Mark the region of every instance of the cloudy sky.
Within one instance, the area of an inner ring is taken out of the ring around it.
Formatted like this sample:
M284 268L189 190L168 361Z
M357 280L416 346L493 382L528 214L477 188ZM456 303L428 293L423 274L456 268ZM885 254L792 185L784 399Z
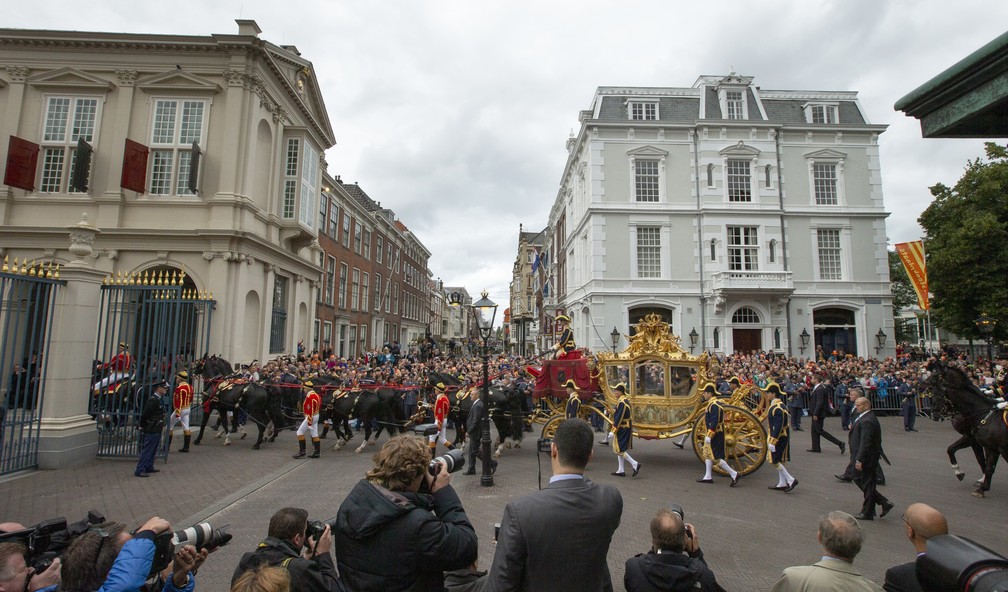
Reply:
M319 2L242 0L146 2L111 0L89 3L35 0L5 14L2 27L206 35L237 32L236 18L256 19L265 40L294 45L314 64L338 144L327 152L330 173L359 184L372 198L391 208L433 253L429 268L448 285L464 285L473 293L489 288L493 300L505 304L520 224L535 232L545 227L566 157L564 143L599 85L690 87L700 74L727 74L731 67L766 89L856 90L870 122L890 126L880 139L883 183L890 243L920 238L917 217L930 201L929 185L956 182L968 160L983 154L980 140L922 140L918 122L892 110L895 101L1006 30L1008 2L928 0L763 0L759 2L577 1L328 0Z

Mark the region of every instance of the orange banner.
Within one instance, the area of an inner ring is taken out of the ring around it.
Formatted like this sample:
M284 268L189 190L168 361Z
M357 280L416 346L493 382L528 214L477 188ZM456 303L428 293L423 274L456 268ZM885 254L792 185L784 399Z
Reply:
M924 248L922 241L913 241L911 242L895 244L895 249L901 260L917 295L918 305L923 310L929 310L928 284Z

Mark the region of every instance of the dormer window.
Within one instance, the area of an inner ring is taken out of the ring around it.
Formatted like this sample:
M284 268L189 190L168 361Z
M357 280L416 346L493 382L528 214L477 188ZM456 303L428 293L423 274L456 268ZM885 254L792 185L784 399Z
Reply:
M644 121L653 121L658 119L658 103L655 101L640 101L632 100L628 102L629 119L633 120Z
M743 93L741 90L725 90L725 115L726 119L745 119Z
M838 105L825 103L815 104L810 103L805 106L807 122L817 124L838 124Z

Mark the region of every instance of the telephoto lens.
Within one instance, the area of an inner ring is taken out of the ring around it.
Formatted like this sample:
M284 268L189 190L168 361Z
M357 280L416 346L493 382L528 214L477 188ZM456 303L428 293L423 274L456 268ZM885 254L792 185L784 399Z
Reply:
M195 546L198 550L206 548L208 551L212 551L219 547L226 545L231 540L233 535L226 532L226 526L215 530L209 523L203 522L182 530L175 531L172 540L172 545L176 551L186 544Z
M453 473L462 469L465 463L464 456L462 450L456 448L449 451L442 455L437 457L430 462L428 469L431 476L436 476L438 472L438 462L440 461L444 463L448 473Z

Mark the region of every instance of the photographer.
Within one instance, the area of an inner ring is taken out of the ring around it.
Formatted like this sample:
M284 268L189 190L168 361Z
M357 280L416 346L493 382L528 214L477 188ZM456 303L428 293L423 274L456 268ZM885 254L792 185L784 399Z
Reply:
M0 543L0 592L48 592L55 589L60 580L61 565L58 558L44 571L40 573L35 573L34 568L28 566L25 560L27 548L19 543Z
M170 523L158 517L153 517L132 534L128 533L122 523L110 523L82 534L72 542L63 556L62 581L58 589L62 592L132 592L144 587L151 573L156 553L155 538L160 534L171 531ZM165 580L162 592L192 592L195 587L195 578L193 574L205 557L205 552L197 552L194 546L188 545L176 553L172 565L172 575Z
M401 434L389 440L374 457L374 467L354 487L339 508L332 535L341 575L348 587L356 592L439 591L443 590L443 572L472 565L478 559L477 537L456 493L450 485L450 474L443 460L430 461L429 450L422 438ZM432 475L429 467L436 468L436 475Z
M290 577L291 589L306 592L340 592L344 589L339 580L339 576L330 553L333 541L327 524L316 541L307 535L308 515L306 509L287 507L277 511L270 520L267 538L261 542L256 550L243 555L232 577L231 585L234 586L244 573L264 565L279 566L286 569Z
M624 584L628 592L671 592L697 590L708 592L723 592L723 588L717 583L714 574L706 564L694 526L684 523L680 510L662 508L651 521L652 548L647 554L639 554L626 561Z

